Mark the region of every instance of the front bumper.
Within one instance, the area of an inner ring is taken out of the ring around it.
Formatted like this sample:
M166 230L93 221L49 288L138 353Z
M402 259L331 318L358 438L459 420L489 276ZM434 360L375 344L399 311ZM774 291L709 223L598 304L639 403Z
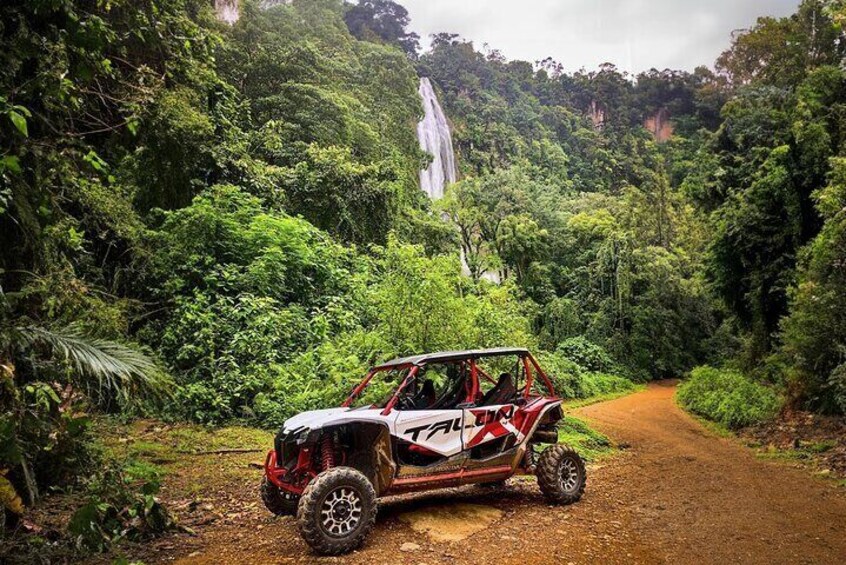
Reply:
M268 481L277 487L292 494L301 495L308 483L316 474L314 469L311 446L301 446L296 457L287 462L280 465L277 456L278 451L274 449L268 452L265 460L264 471Z

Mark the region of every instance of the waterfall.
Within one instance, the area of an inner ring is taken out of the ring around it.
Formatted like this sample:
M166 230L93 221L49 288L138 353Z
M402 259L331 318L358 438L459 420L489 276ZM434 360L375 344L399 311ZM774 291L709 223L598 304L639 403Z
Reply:
M215 11L217 19L233 26L240 18L240 0L215 0ZM266 10L279 5L289 4L291 0L262 0L259 4L259 8Z
M239 4L238 0L215 0L215 12L218 19L231 25L235 24L238 20L240 16L239 11Z
M444 113L438 101L429 78L423 77L420 82L418 91L424 106L424 116L417 126L418 139L421 149L434 157L428 168L419 171L421 189L432 199L442 198L447 184L455 183L457 179L455 156L452 143L451 132ZM470 276L470 270L466 261L466 251L462 245L460 249L460 257L463 276ZM501 280L499 273L492 271L483 271L480 277L498 284ZM446 215L444 219L449 220Z
M428 168L420 171L420 184L422 189L431 199L440 199L443 195L446 184L456 182L457 178L455 159L452 143L451 134L446 118L434 92L430 81L426 76L420 79L419 91L424 107L424 116L417 126L418 137L421 149L434 157Z

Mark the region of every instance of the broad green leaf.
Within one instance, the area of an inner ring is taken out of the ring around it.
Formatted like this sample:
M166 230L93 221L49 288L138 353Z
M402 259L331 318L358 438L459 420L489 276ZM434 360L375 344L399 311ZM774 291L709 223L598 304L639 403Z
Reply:
M20 160L17 156L9 155L5 155L0 161L0 170L8 170L19 175L21 172Z
M28 137L28 132L27 121L25 117L20 113L13 110L9 112L9 117L13 124L24 136Z

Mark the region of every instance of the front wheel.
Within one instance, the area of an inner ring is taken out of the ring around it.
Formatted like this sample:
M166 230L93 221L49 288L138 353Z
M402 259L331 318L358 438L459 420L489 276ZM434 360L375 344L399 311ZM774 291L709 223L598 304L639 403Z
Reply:
M538 461L536 474L540 489L550 502L558 504L571 504L579 500L584 493L586 481L586 472L583 460L573 448L563 444L557 444L549 447L541 454Z
M360 546L374 525L377 511L375 490L365 475L351 467L335 467L321 473L310 482L300 499L297 515L297 523L300 534L314 551L322 555L338 555L346 553Z

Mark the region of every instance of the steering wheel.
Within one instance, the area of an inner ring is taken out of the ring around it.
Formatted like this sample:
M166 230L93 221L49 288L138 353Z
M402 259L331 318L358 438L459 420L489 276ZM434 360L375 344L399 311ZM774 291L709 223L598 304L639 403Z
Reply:
M414 408L414 404L413 399L406 395L404 395L398 399L396 404L396 408L400 410L409 410Z

